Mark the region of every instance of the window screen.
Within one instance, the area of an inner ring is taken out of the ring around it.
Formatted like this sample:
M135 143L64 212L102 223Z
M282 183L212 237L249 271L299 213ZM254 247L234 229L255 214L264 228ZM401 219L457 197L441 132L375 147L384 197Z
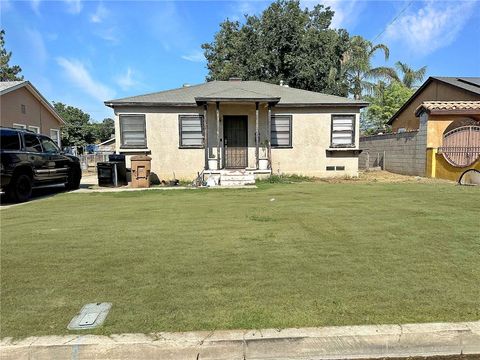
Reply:
M0 133L1 135L0 143L2 151L3 150L19 150L20 148L20 140L17 132L16 131L8 130L4 130L2 129Z
M292 115L272 115L271 130L271 145L275 147L292 147L292 136L291 132L292 126Z
M354 139L355 119L354 115L333 115L332 118L332 122L331 147L349 147L354 146Z
M147 144L146 139L146 132L145 115L120 115L120 121L121 143L122 147L141 148L145 148Z
M203 115L179 115L180 137L180 147L203 147L204 143L203 126Z

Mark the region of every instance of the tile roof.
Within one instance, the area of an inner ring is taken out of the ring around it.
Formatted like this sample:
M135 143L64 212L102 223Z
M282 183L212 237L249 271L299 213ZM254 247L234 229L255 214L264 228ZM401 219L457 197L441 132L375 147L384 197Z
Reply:
M147 106L162 105L193 106L197 106L197 99L212 101L216 99L221 99L226 102L229 99L239 101L243 99L262 100L270 99L279 101L277 105L308 106L337 105L365 107L368 103L343 97L314 92L257 81L212 81L206 83L143 95L107 101L104 103L108 106L134 105Z
M455 110L459 111L464 110L480 110L480 101L424 101L421 105L417 107L415 113L417 116L423 110L428 112L435 111L446 111Z

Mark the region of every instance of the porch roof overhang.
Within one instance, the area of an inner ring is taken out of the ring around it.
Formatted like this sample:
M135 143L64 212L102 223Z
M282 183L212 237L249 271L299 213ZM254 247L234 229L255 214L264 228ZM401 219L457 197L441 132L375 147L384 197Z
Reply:
M196 105L203 105L207 103L214 103L218 102L229 103L267 103L271 105L275 105L280 101L280 97L235 97L213 96L208 96L204 97L195 97Z

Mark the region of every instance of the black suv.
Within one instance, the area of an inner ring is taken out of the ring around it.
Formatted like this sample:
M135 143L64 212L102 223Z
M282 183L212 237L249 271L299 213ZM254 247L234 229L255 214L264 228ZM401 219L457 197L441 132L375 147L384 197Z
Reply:
M27 201L31 196L32 188L56 184L65 184L68 190L78 189L80 184L81 176L80 160L74 156L63 154L57 145L49 137L31 132L32 131L0 127L0 161L1 189L12 201L19 202Z

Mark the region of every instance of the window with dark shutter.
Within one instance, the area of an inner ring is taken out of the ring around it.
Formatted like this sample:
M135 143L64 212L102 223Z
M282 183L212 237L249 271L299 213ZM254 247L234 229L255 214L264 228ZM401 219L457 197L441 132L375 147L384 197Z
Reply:
M203 116L195 114L196 115L179 115L179 123L180 147L200 148L204 146L204 131Z
M271 147L292 147L292 115L273 115L271 123Z
M355 115L332 115L331 138L331 147L351 147L355 146Z
M120 115L121 146L125 148L146 148L147 144L146 137L146 128L145 115L132 115Z

